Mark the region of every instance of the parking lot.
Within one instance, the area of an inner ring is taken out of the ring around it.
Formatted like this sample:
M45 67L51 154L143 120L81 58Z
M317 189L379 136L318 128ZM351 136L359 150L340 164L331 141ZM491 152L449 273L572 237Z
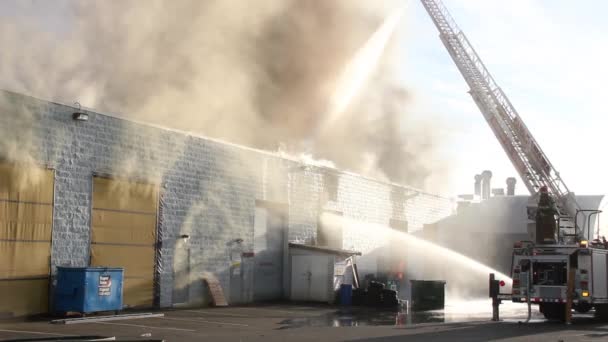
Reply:
M400 341L407 337L406 341L485 341L489 340L538 341L600 341L608 339L608 324L599 322L590 315L577 318L572 325L567 326L559 323L547 322L536 315L530 324L518 324L522 317L520 312L507 311L499 323L490 322L485 313L458 313L448 310L443 314L407 315L396 312L371 309L343 309L325 306L268 305L267 306L191 309L162 311L164 317L76 324L50 324L49 320L27 321L0 321L0 340L43 338L47 337L88 336L116 337L116 339L181 341L373 341Z

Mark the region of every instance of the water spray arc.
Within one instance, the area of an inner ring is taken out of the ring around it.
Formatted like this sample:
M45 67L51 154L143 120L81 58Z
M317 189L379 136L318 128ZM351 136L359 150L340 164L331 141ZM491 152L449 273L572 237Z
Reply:
M396 244L405 251L408 259L408 271L410 279L422 279L426 277L440 275L447 278L448 288L461 286L469 289L485 283L488 273L494 273L498 279L504 280L507 287L511 287L512 279L507 275L500 272L469 257L448 248L415 236L411 234L397 231L387 226L359 221L349 218L326 213L322 215L321 219L324 227L342 229L348 236L357 236L370 242L374 242L379 246L388 243ZM452 292L461 292L456 288L451 288Z
M341 118L349 106L365 85L376 69L389 41L396 29L405 11L405 6L391 13L358 51L345 67L337 80L335 90L330 99L328 109L324 119L319 128L321 134L332 126L335 122Z

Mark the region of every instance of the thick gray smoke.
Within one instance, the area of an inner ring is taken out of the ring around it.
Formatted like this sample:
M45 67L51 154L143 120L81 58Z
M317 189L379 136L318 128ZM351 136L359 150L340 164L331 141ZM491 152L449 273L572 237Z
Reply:
M407 115L408 93L393 76L400 58L397 53L395 35L374 76L350 106L345 116L323 135L317 134L337 79L344 66L387 16L400 5L400 1L336 0L327 1L311 0L204 1L194 0L106 0L102 1L57 1L59 8L46 17L5 16L0 24L0 87L67 102L78 101L84 105L139 120L204 134L213 137L269 150L285 145L290 153L307 152L318 158L331 160L340 167L422 187L430 173L423 161L434 148L427 129L413 129ZM32 2L31 6L53 6L43 2Z

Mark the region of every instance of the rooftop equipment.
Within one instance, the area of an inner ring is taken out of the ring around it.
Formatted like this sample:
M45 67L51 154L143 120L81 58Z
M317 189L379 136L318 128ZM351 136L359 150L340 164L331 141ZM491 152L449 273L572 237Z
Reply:
M566 216L573 220L577 212L581 208L556 169L545 154L533 136L506 95L496 82L465 35L458 26L443 3L438 0L420 0L440 33L440 38L460 72L470 88L469 93L479 108L488 124L531 194L535 195L541 187L547 186L551 195L557 199L558 204L559 216ZM579 241L584 239L583 230L577 227L583 224L577 224L576 228ZM579 223L584 223L586 218L581 218ZM490 193L482 193L482 199Z
M536 243L529 241L518 242L513 250L512 281L511 301L528 303L528 322L531 316L531 303L539 304L540 310L546 318L570 321L572 310L583 313L595 308L596 315L608 319L608 267L607 256L608 242L603 238L592 239L591 218L601 210L582 210L577 201L543 151L503 91L497 84L464 34L457 25L447 9L440 0L420 0L440 33L440 38L470 88L469 92L530 193L537 204L528 206L528 225L536 223ZM543 224L555 226L551 235L556 235L556 239L537 239ZM491 274L490 283L491 295L497 300L496 280ZM512 178L508 183L508 193L513 194L515 182ZM501 303L494 300L495 309ZM498 319L497 310L494 319Z

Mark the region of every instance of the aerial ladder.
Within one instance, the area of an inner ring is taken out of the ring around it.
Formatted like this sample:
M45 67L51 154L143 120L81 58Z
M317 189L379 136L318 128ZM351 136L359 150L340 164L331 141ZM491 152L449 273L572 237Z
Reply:
M537 304L546 318L569 322L572 315L572 309L581 313L587 312L593 308L599 317L608 319L608 242L597 239L593 240L590 217L602 212L598 210L582 210L576 199L527 127L510 101L491 75L466 37L440 0L420 0L439 31L441 40L470 88L469 92L498 140L534 199L540 187L545 187L556 201L558 212L558 236L556 245L529 241L516 242L513 249L512 262L512 288L510 294L499 294L498 281L490 274L490 296L493 300L493 320L498 320L498 306L501 300L509 298L514 302L524 302L528 304L528 322L531 316L531 304ZM535 222L535 207L528 205L528 229ZM562 230L571 232L562 234Z
M492 76L465 35L456 23L442 2L438 0L421 0L422 4L430 16L440 34L440 38L469 87L469 92L475 102L530 193L534 197L542 186L546 186L549 193L556 199L559 221L559 229L570 230L572 236L579 241L592 236L585 237L584 228L588 211L582 211L576 199L525 124L512 104ZM531 220L535 212L528 212Z

